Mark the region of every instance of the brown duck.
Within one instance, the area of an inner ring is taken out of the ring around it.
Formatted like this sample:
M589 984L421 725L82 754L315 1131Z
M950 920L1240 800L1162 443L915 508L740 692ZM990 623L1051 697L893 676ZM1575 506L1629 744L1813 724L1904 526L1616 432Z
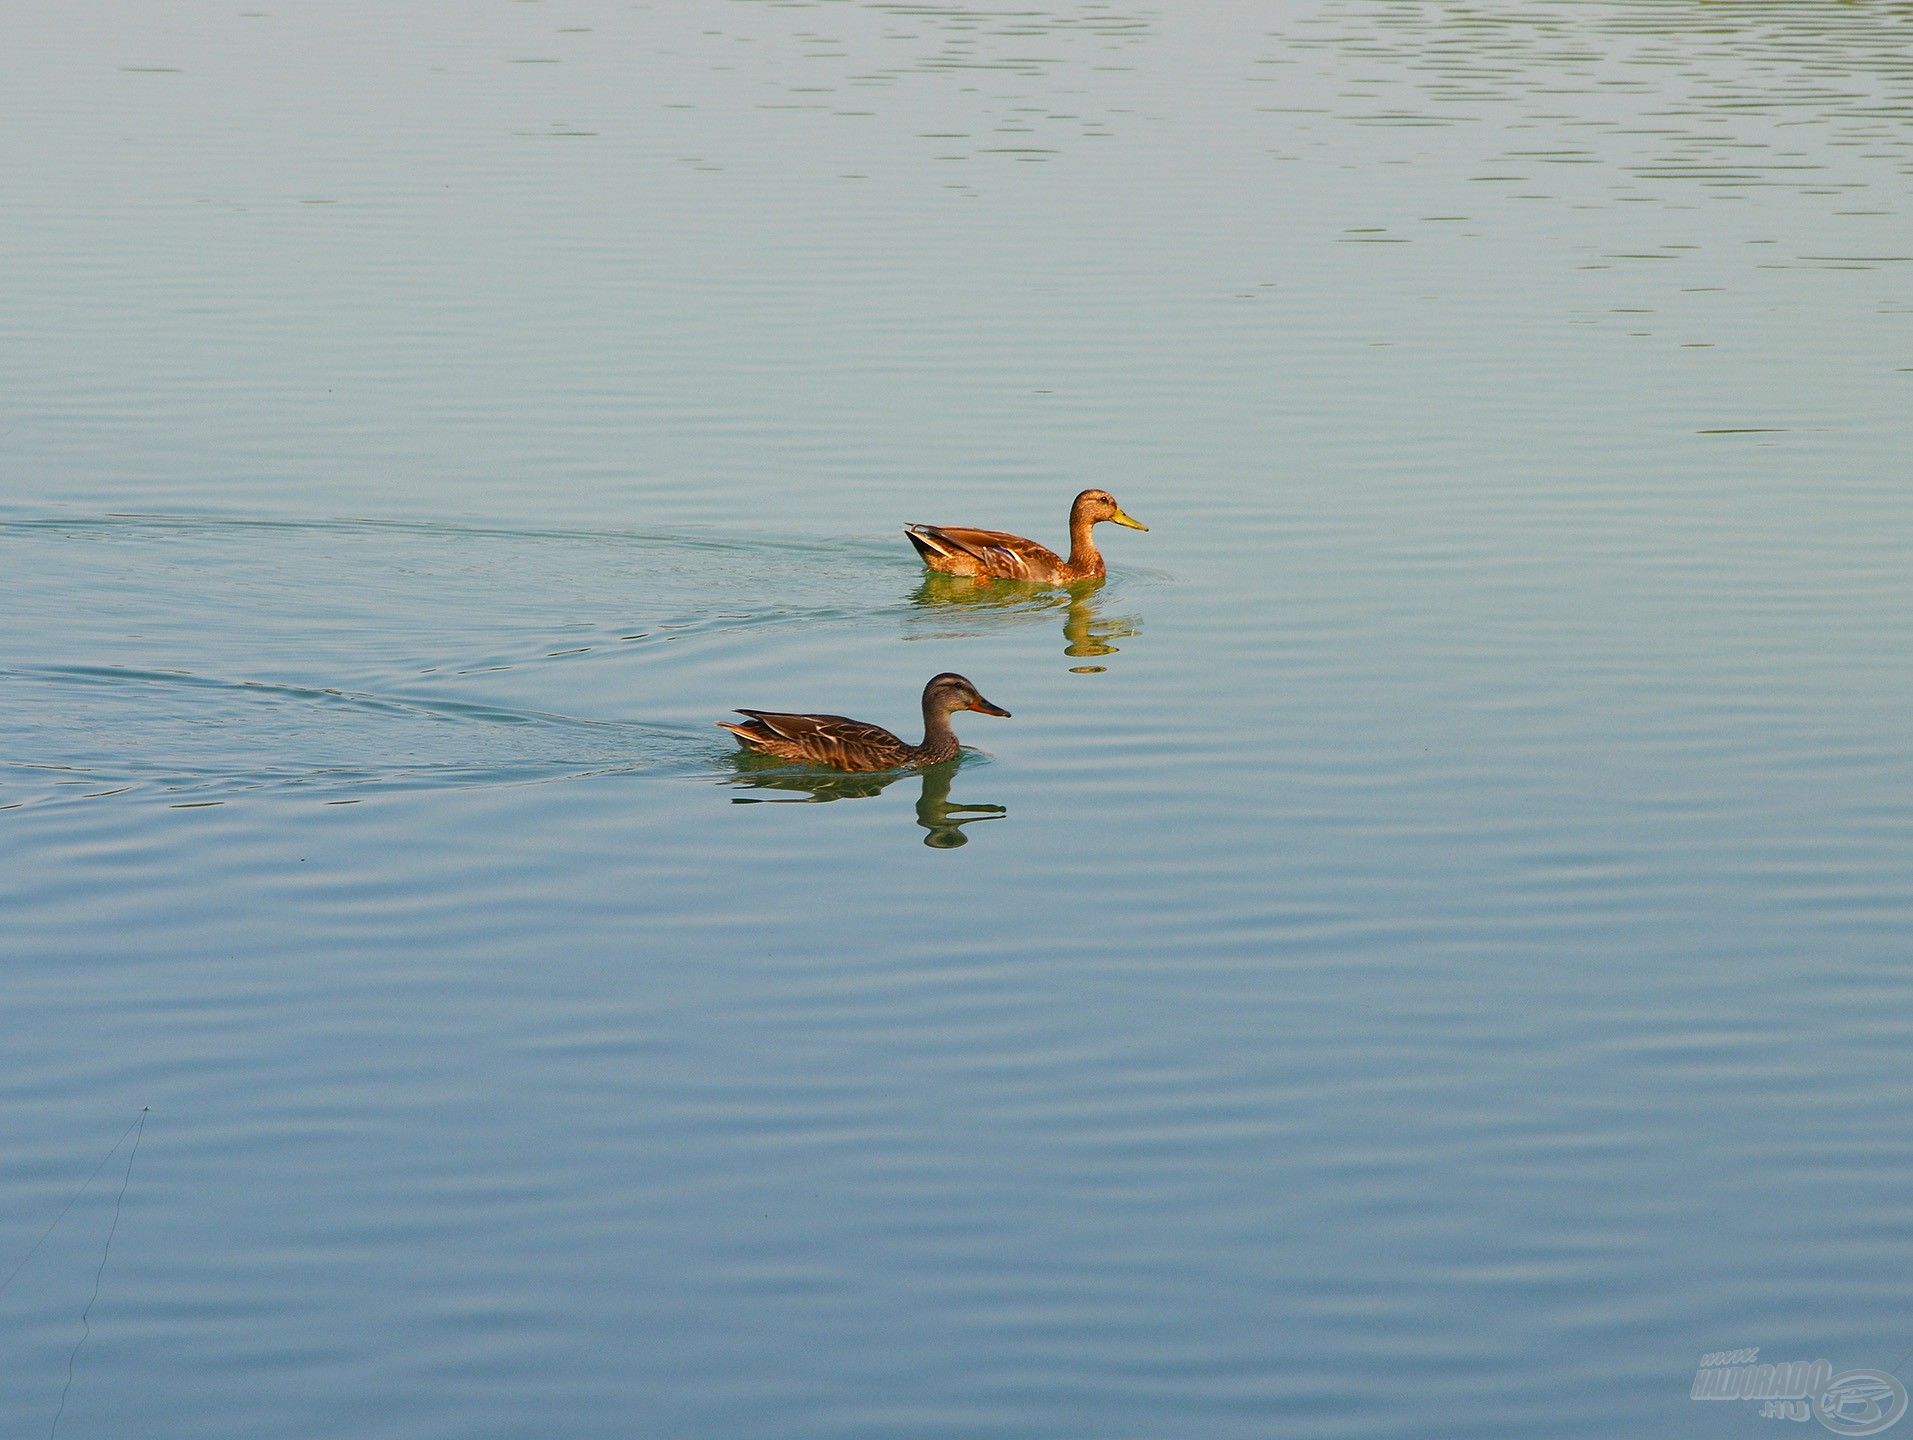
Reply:
M749 717L745 722L715 722L733 733L745 749L799 763L818 765L853 773L933 766L956 757L960 748L949 717L962 709L1008 718L1009 712L985 700L970 681L959 674L945 673L931 678L921 697L925 731L923 742L913 746L879 726L829 714L798 714L741 709L737 712Z
M1064 583L1104 577L1107 567L1092 538L1093 525L1106 520L1140 531L1149 528L1129 516L1106 490L1091 489L1081 492L1072 503L1069 522L1070 552L1066 559L1043 545L1013 534L956 526L907 525L906 534L930 569L950 574L1045 583Z

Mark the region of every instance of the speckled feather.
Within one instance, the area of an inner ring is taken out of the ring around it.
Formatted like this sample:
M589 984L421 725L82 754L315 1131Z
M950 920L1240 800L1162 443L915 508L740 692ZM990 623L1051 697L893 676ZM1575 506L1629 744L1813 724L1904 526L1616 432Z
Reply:
M1071 548L1067 558L1034 541L1010 533L962 526L907 525L904 531L928 568L947 574L1040 583L1066 583L1104 577L1107 567L1093 540L1093 525L1107 520L1142 531L1148 528L1127 515L1107 491L1093 489L1080 492L1072 503L1069 525Z
M817 764L844 771L863 772L900 768L924 761L916 760L918 749L882 727L836 715L771 712L739 708L738 712L750 718L747 723L718 722L750 749L795 762Z
M739 708L746 722L715 722L735 736L744 748L790 761L852 772L868 772L935 765L956 757L961 750L950 721L953 711L968 710L1007 717L1009 712L984 699L970 680L948 671L931 678L922 694L925 739L913 746L882 727L833 714L777 712Z

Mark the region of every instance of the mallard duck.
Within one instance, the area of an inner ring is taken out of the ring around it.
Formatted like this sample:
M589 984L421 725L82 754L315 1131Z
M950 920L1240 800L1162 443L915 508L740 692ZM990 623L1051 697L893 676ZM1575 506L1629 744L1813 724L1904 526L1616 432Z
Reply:
M925 731L923 742L913 746L879 726L829 714L799 714L740 709L747 722L715 722L735 735L746 749L792 761L855 773L931 766L956 757L960 748L949 717L964 709L1007 718L1011 713L985 700L971 682L959 674L945 673L933 677L924 687L922 706Z
M1071 547L1067 560L1032 540L1006 533L956 526L907 525L906 534L930 569L951 574L1056 584L1104 577L1106 565L1093 540L1093 525L1106 520L1144 532L1149 528L1129 516L1106 490L1091 489L1081 492L1072 503L1069 524Z

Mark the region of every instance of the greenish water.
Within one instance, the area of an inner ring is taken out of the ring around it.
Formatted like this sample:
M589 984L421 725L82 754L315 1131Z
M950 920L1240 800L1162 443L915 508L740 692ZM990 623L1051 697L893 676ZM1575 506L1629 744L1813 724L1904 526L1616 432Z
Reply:
M549 0L464 7L14 7L0 22L0 925L0 1280L5 1433L215 1436L1584 1436L1759 1433L1758 1405L1687 1398L1701 1353L1737 1347L1911 1377L1913 801L1909 447L1913 392L1913 16L1887 3L1054 5L1000 11L863 3L603 7ZM744 762L714 722L735 706L838 711L909 731L927 676L963 672L1015 718L962 717L963 761L919 777L807 777ZM1069 496L1103 484L1152 531L1105 530L1110 582L1072 593L925 580L900 526L973 523L1060 544Z

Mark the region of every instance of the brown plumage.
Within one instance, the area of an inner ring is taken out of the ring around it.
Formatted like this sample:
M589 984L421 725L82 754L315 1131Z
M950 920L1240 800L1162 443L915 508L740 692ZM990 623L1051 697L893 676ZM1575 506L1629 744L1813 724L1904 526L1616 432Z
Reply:
M1007 533L955 526L907 525L906 534L930 569L950 574L1045 583L1063 583L1104 577L1106 565L1093 540L1093 525L1106 520L1145 532L1148 528L1127 515L1107 491L1092 489L1081 492L1072 503L1069 522L1070 552L1067 559L1029 539Z
M960 749L949 718L959 709L1006 717L1011 713L985 700L969 680L951 672L932 677L921 698L926 736L914 746L881 727L831 714L801 714L742 709L737 712L749 717L745 722L715 722L735 735L745 749L799 763L818 765L853 773L931 766L956 757Z

